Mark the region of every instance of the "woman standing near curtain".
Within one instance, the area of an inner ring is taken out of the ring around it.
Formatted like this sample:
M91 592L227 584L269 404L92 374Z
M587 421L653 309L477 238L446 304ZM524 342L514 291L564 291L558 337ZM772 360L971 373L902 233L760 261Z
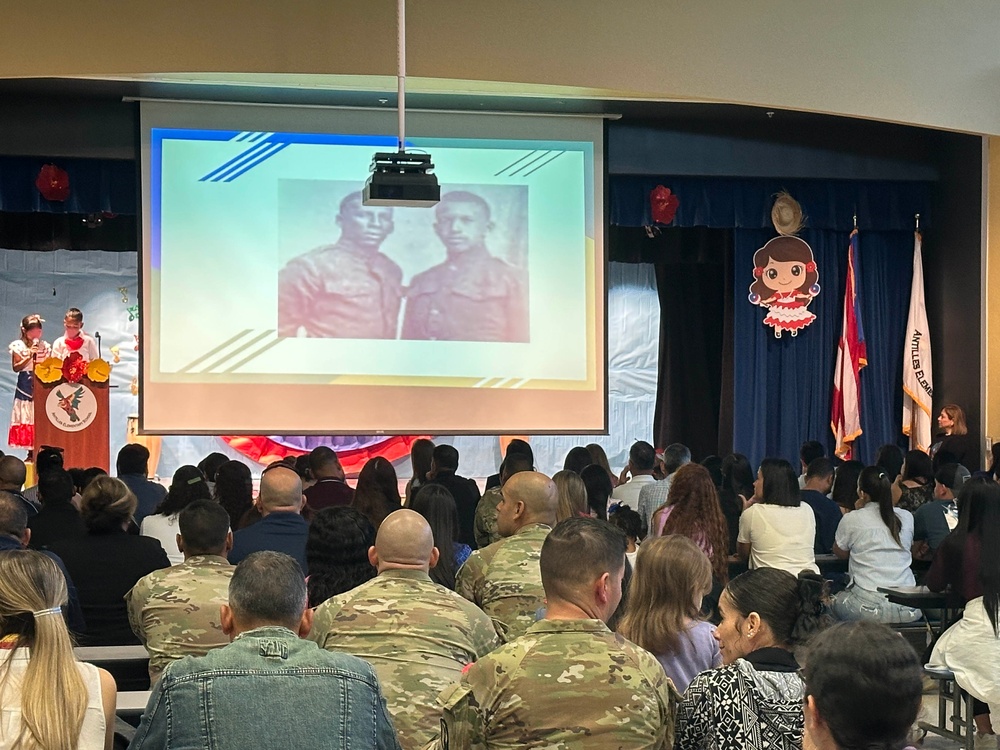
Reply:
M862 470L857 487L857 510L844 516L837 529L833 551L837 557L849 560L848 567L851 584L834 598L832 605L834 615L841 620L873 620L885 623L910 623L922 617L919 610L892 603L878 589L882 587L915 585L914 575L910 568L914 521L911 513L893 506L889 479L882 467L872 466Z
M936 469L947 463L960 463L972 472L979 470L976 459L978 453L975 440L968 433L965 414L961 407L956 404L947 404L942 409L937 419L938 425L941 431L935 443L931 445L930 454Z
M26 448L30 455L34 442L33 374L35 363L43 360L50 356L51 350L49 344L42 340L43 331L42 327L43 319L37 314L30 314L21 319L20 338L8 345L12 360L12 369L17 375L17 379L8 438L8 443L11 447Z

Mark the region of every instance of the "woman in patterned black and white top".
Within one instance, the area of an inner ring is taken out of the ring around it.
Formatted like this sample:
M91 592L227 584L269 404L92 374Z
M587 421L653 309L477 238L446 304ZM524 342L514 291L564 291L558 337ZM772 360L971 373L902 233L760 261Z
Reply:
M824 582L818 575L805 571L797 578L788 572L771 568L757 568L734 578L725 589L720 599L721 622L715 632L724 666L699 674L688 688L678 709L675 731L675 750L797 750L802 747L804 686L798 674L799 666L792 651L829 622L823 608Z

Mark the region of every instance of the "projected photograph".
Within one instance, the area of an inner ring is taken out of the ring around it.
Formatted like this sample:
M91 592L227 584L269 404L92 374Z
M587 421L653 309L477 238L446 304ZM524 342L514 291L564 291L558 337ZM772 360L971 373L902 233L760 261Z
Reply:
M442 200L434 209L363 206L360 182L337 180L284 179L278 181L279 266L276 334L281 338L372 339L523 343L530 342L528 279L528 185L442 184Z

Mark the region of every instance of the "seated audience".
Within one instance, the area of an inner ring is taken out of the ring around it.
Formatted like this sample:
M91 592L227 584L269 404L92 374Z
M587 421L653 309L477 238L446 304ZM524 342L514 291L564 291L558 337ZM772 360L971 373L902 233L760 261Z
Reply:
M639 557L641 561L634 574L629 590L629 603L617 631L655 656L676 688L683 693L697 674L721 665L721 656L714 635L715 627L701 618L702 600L712 589L712 568L703 550L686 536L673 535L652 539L643 544Z
M167 489L160 484L148 479L148 464L151 452L144 446L134 443L128 443L120 449L116 461L116 471L119 479L128 486L137 499L137 508L134 519L137 526L141 527L143 521L146 517L155 513L166 497Z
M556 518L557 522L572 517L589 516L588 498L587 487L579 473L565 469L554 474L552 480L556 486L558 497L557 513Z
M244 462L232 460L223 464L217 469L213 493L213 498L226 510L230 520L231 529L235 531L240 528L240 522L242 518L253 505L253 486L250 468Z
M410 449L411 477L405 486L404 493L405 506L409 508L409 503L415 493L426 481L431 468L431 459L435 445L430 439L420 438L413 442Z
M440 485L430 484L418 490L411 504L411 509L421 515L430 526L434 540L434 545L440 554L436 564L432 567L429 574L432 581L454 591L456 573L473 552L469 546L456 541L458 533L458 517L454 499L446 488Z
M812 509L816 523L814 550L815 554L830 554L835 540L835 533L843 515L839 506L827 496L830 492L833 484L834 470L831 461L824 457L813 459L806 469L804 487L801 491L801 499Z
M937 641L931 655L931 665L947 667L952 671L959 686L973 697L973 714L977 730L975 748L996 747L998 738L993 734L991 716L1000 716L1000 488L993 482L982 485L968 498L967 538L976 542L976 552L967 556L965 568L970 577L974 577L979 590L968 592L978 594L966 602L961 620L949 628Z
M715 455L709 455L703 459L700 463L709 473L713 483L717 490L722 486L722 476L721 472L722 458Z
M663 452L663 466L664 478L642 488L639 494L637 510L650 530L650 534L653 535L652 514L667 501L669 491L674 475L677 470L691 461L691 453L687 447L679 443L675 443L668 446Z
M403 750L420 750L438 734L440 719L435 699L443 689L460 679L464 668L501 645L489 616L462 597L434 583L428 573L438 562L439 555L430 526L416 510L402 509L390 514L379 528L375 545L369 552L370 563L378 568L378 576L346 593L331 598L317 608L309 638L330 651L341 652L362 658L376 669ZM417 492L415 503L431 491L448 492L444 488L427 485Z
M214 485L219 467L226 463L229 459L225 454L218 452L212 452L205 457L197 466L204 476L211 492L214 490Z
M60 613L67 600L65 579L51 559L36 551L20 550L0 553L0 704L2 711L0 742L4 748L31 748L89 750L110 750L113 743L117 691L114 679L104 670L75 660L72 641Z
M60 447L42 446L35 457L34 464L36 480L44 474L52 470L64 470L64 449ZM40 502L38 495L39 490L37 482L36 485L23 489L22 496L37 507Z
M534 462L533 451L529 443L525 440L517 438L512 438L508 443L504 453L504 458L501 463L497 473L489 476L486 481L485 486L485 490L489 490L501 487L501 476L504 462L510 457L514 455L519 455L530 460L532 467Z
M221 607L220 624L232 643L202 656L170 662L154 688L130 748L137 750L161 748L211 748L227 750L251 748L305 748L318 746L396 750L399 746L372 666L347 654L327 652L304 638L312 623L312 610L308 609L304 573L294 559L279 552L263 551L251 554L236 567L229 585L228 604ZM301 479L290 469L286 469L300 485Z
M672 746L677 694L654 658L646 651L610 631L605 624L619 604L625 567L625 537L619 530L596 518L570 518L560 523L545 540L541 553L540 567L547 607L545 619L532 625L523 637L502 647L467 667L458 684L444 691L438 699L442 710L440 747L445 748L561 748L592 749L668 748Z
M842 514L847 514L855 509L857 501L857 482L864 465L861 461L853 460L843 462L836 468L831 493L831 498L838 506Z
M22 502L9 492L0 491L0 552L27 549L32 541L33 533L28 525L28 517ZM43 554L53 560L65 578L68 602L63 611L67 624L73 632L82 633L86 628L76 588L62 560L54 553L48 550L42 550Z
M728 532L719 502L717 490L707 469L697 464L689 463L675 472L666 504L654 513L652 536L683 535L696 543L708 558L715 578L724 584L728 579Z
M959 463L971 472L979 469L979 450L976 439L968 431L965 414L961 407L956 404L946 404L942 409L937 419L938 426L941 431L936 438L929 451L935 469L947 463Z
M729 537L729 551L731 555L736 553L739 528L739 520L744 508L753 496L754 473L747 457L737 452L724 457L721 466L722 483L719 495L720 503L727 525Z
M178 565L184 561L184 556L178 548L176 540L178 532L178 515L187 505L196 500L211 499L211 492L202 471L194 466L186 465L178 468L175 472L166 496L152 515L148 515L141 523L140 530L141 535L157 539L165 551L172 565Z
M900 508L913 513L922 505L933 500L934 484L934 470L932 461L927 454L919 450L912 450L906 453L902 470L899 478L893 486L893 502Z
M485 491L477 504L474 519L474 536L478 548L483 548L497 541L501 538L496 526L497 508L502 497L501 488L511 476L521 472L533 470L532 458L518 453L513 453L504 460L500 468L500 476L501 484Z
M702 673L693 680L678 708L674 750L799 750L802 746L804 686L798 673L800 665L792 651L829 623L823 613L824 582L818 576L804 571L797 578L786 571L770 568L756 568L735 577L727 586L720 599L721 622L715 632L724 666ZM785 462L793 484L797 484L791 466Z
M627 543L626 556L630 568L634 570L640 543L646 536L646 531L642 526L642 520L638 513L628 506L615 503L611 506L611 510L608 521L621 530L626 536Z
M155 682L167 664L184 656L202 656L211 649L227 644L219 619L219 606L228 602L228 587L234 568L226 558L232 546L232 533L229 528L229 516L216 501L200 499L190 503L179 513L177 544L185 557L181 564L151 573L139 580L126 596L131 629L149 652L149 671L151 684Z
M893 485L897 480L901 473L904 460L904 455L902 450L898 445L890 444L885 444L879 448L876 456L875 465L881 467L886 473Z
M379 456L366 462L359 474L352 505L367 517L377 531L383 519L401 507L400 498L396 473L391 463L383 457Z
M744 511L740 519L737 556L741 559L749 559L749 568L776 568L796 575L805 569L818 574L813 551L815 539L815 518L810 507L802 503L796 477L790 464L783 459L765 458L761 463L754 486L755 502Z
M580 475L586 491L586 514L603 519L607 519L607 510L610 505L614 487L606 472L602 473L603 468L593 464L583 469Z
M593 464L593 459L587 448L582 446L576 446L571 448L564 460L563 471L571 471L579 475L586 467Z
M376 573L368 558L368 550L375 542L375 531L368 519L353 507L345 506L326 507L314 515L310 524L306 544L306 556L310 573L307 581L310 607L315 607L331 597L350 590L374 577Z
M628 463L620 475L618 485L614 488L610 502L617 502L638 509L639 494L644 486L656 482L653 475L656 462L656 452L652 445L645 441L637 441L630 446ZM644 519L644 523L648 526L648 519Z
M596 443L590 443L585 446L591 457L593 465L599 466L605 470L612 484L612 488L616 487L619 479L612 470L606 453L603 447Z
M345 482L346 476L335 451L327 446L318 446L309 453L309 466L316 483L305 492L306 504L304 515L308 518L321 509L328 507L350 505L354 497L354 490Z
M33 502L28 500L22 492L26 474L26 468L23 461L14 456L5 455L0 458L0 491L4 491L9 493L22 503L29 518L37 514L38 506Z
M236 565L253 552L265 550L282 552L293 557L305 571L309 570L305 554L305 548L309 524L300 514L304 501L300 478L294 470L282 464L277 464L265 470L261 477L259 494L256 503L263 518L259 522L235 532L232 551L229 556L230 562Z
M916 721L922 698L922 669L916 653L906 641L886 626L869 622L837 624L817 635L810 645L807 661L802 671L806 697L804 708L804 747L819 750L854 750L860 748L882 748L886 750L906 747L909 732Z
M914 534L913 555L915 559L930 560L940 544L957 524L957 507L955 501L963 486L970 478L969 472L962 464L950 463L941 466L935 475L934 500L921 506L914 514Z
M958 526L940 543L923 583L933 592L949 591L953 606L959 607L983 594L982 585L978 577L981 552L983 548L982 521L990 505L1000 502L1000 485L983 479L972 478L963 487L958 496Z
M503 539L473 553L456 575L456 591L503 625L507 641L520 636L536 621L538 611L545 605L538 562L542 544L554 525L558 500L557 491L551 479L538 472L522 472L510 478L504 486L503 496L498 508L498 529Z
M459 464L459 452L451 445L437 445L432 454L432 465L429 481L445 486L454 498L459 517L459 541L474 549L476 545L475 532L475 515L480 496L479 488L474 480L457 475Z
M169 567L170 563L159 542L151 537L131 535L126 532L136 507L136 498L120 480L105 475L94 478L85 490L81 500L81 513L88 535L75 539L64 539L52 545L52 549L62 558L78 590L87 632L79 638L81 645L127 645L140 643L131 631L124 597L139 579L155 570Z
M42 504L40 511L28 520L28 527L32 532L31 547L35 549L44 548L62 539L82 537L87 533L77 507L72 502L75 490L71 475L62 469L54 469L40 476L38 484L38 496Z
M798 478L799 488L804 489L806 484L808 468L809 464L814 460L826 457L826 450L822 443L814 440L810 440L802 443L800 447L800 473Z
M845 515L837 529L833 553L839 557L848 559L848 573L852 581L847 589L833 597L832 612L840 620L868 619L886 623L909 623L921 618L921 611L890 602L885 594L878 592L879 587L914 586L915 580L911 567L912 559L910 551L913 539L913 516L907 511L892 506L891 485L885 472L880 467L872 466L864 469L859 476L857 510Z

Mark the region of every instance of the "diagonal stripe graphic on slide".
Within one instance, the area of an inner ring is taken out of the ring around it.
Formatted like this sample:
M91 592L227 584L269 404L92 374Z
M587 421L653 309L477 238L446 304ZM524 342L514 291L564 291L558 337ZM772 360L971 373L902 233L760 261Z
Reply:
M243 165L239 170L232 172L221 181L227 182L231 182L254 167L275 155L289 146L290 144L284 143L282 144L275 144L275 146L259 155L253 160Z
M226 365L236 357L241 356L249 349L256 345L276 331L273 330L266 330L246 342L241 344L238 348L228 352L208 366L201 369L199 372L204 373L208 373ZM256 331L250 330L251 335Z
M542 151L540 155L529 161L523 164L519 167L506 175L508 177L518 176L517 175L541 160L545 159L548 155L552 153L551 151Z
M265 142L254 146L244 151L199 179L199 181L216 181L222 174L227 173L233 168L243 163L248 159L252 158L258 153L270 147L270 143Z
M494 176L501 176L503 173L512 168L526 159L537 153L537 149L529 152L497 172L496 172Z
M253 360L283 341L284 339L275 337L275 338L264 346L225 370L224 373L231 373ZM268 332L270 334L276 334L276 329Z
M521 175L522 177L526 177L532 174L542 168L549 165L554 161L560 156L567 152L563 151L559 151L554 154L551 158L539 165Z
M254 329L244 329L244 330L200 356L182 368L177 371L180 373L188 372L202 363L206 360L232 345L245 336L252 333Z

